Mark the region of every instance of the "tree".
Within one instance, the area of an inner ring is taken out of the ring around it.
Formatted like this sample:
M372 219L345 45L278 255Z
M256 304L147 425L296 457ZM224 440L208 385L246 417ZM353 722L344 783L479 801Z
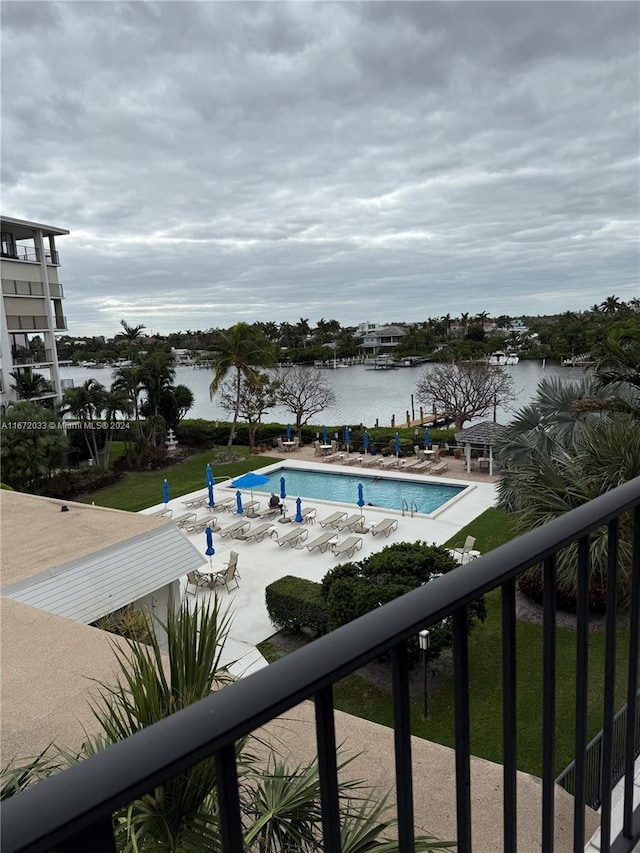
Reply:
M276 361L275 347L260 330L245 323L238 323L226 332L219 332L212 348L214 377L210 385L210 396L213 397L218 391L224 379L230 374L235 385L235 402L232 425L229 435L228 446L232 445L235 435L240 405L240 396L243 376L250 383L255 382L259 376L258 367L270 367L275 365Z
M285 408L292 413L295 418L295 426L299 437L301 437L301 427L307 423L315 415L334 405L336 401L336 396L332 388L326 383L321 370L298 367L293 367L285 370L280 370L277 375L278 389L278 399Z
M146 394L144 410L141 406L140 412L146 417L147 437L151 445L155 446L162 438L166 424L160 413L161 396L172 387L172 383L175 376L175 369L173 365L173 355L165 350L157 347L139 359L139 378L142 389Z
M135 420L136 429L135 427L136 440L141 440L140 413L140 395L143 390L143 383L140 365L133 365L119 368L113 373L114 378L111 388L112 391L123 391L131 402L132 410Z
M417 383L417 398L426 407L446 412L448 416L453 418L457 430L461 430L465 422L488 413L496 406L500 406L513 398L513 380L502 368L475 362L458 364L438 364L430 367L424 371Z
M170 387L163 390L160 396L159 413L168 428L175 430L180 422L185 416L194 403L194 395L190 388L181 384L179 385Z
M51 410L29 401L10 402L0 417L0 456L3 481L18 490L37 492L41 484L51 473L54 469L65 466L68 452L68 439L62 427L62 421ZM30 426L18 427L18 424Z
M70 414L80 422L87 448L94 464L99 465L99 451L95 421L101 417L107 401L107 393L105 387L94 379L89 379L84 382L82 386L65 390L60 410L62 414ZM106 435L101 436L106 440Z
M208 696L214 690L224 689L229 679L221 664L230 619L215 596L212 603L192 609L184 603L178 613L167 611L166 644L161 646L153 622L148 622L150 638L148 645L129 638L113 646L116 659L116 683L99 683L100 695L92 701L92 712L101 732L87 738L78 756L62 749L62 756L69 764L89 757ZM322 817L319 776L316 762L291 768L279 757L274 746L269 746L265 765L251 736L236 744L240 802L243 821L244 849L250 853L316 853L322 846ZM220 850L220 806L215 758L208 758L154 788L151 792L113 814L116 849L125 853L186 853L190 851ZM361 781L340 779L338 785L343 853L397 853L399 843L388 839L388 831L395 821L387 816L386 803ZM14 794L38 778L39 765L47 776L61 766L46 754L6 774L2 787L3 797ZM423 836L416 839L415 851L449 849L451 845ZM339 760L340 771L349 760ZM168 667L163 659L166 650Z
M123 389L112 388L105 395L103 412L106 424L105 439L103 450L103 466L106 470L109 466L110 445L114 435L115 425L118 420L118 415L123 415L128 419L132 413L132 404L127 394ZM118 438L127 441L130 431L130 424L128 420L120 426L126 426L126 430L118 431Z
M602 313L607 314L615 314L619 311L622 306L620 299L614 295L608 297L602 302L600 306Z
M120 322L124 332L119 333L116 338L124 339L128 345L129 356L132 361L139 349L139 343L142 336L142 332L146 327L142 324L134 326L129 326L123 318Z
M255 382L250 382L243 376L241 382L238 416L248 423L249 447L254 448L257 428L264 414L277 403L277 397L278 385L277 381L272 381L266 373L259 373ZM235 411L237 401L235 381L225 380L220 388L221 394L221 403L224 408L231 412Z
M34 373L30 370L25 371L11 371L10 376L14 379L14 383L11 387L15 390L19 400L31 400L52 391L52 387L49 380L43 375L38 373Z

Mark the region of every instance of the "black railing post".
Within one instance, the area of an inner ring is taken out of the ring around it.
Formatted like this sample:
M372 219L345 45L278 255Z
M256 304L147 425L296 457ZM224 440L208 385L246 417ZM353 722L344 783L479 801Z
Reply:
M555 730L556 716L555 699L556 665L556 621L555 556L544 559L543 568L543 740L543 762L542 821L542 853L552 853L554 844L554 812L555 778L554 768L555 756Z
M574 839L573 843L574 853L583 853L585 841L585 772L587 737L589 618L590 567L589 562L589 537L583 537L578 544L578 570L576 654L576 681L575 708L576 722L575 733L574 804Z
M515 605L515 579L502 584L502 679L503 701L502 706L503 724L503 843L505 852L515 851L517 847L517 791L516 780L517 758L516 723L516 628Z
M458 853L471 853L471 803L469 682L468 638L467 610L465 607L455 611L453 615L454 698L455 734L456 796L457 836Z
M322 823L324 850L328 853L340 853L341 847L339 803L339 787L338 789L335 725L333 706L333 688L330 686L318 692L314 697L319 780L322 810Z
M605 653L602 759L600 783L601 817L601 853L609 853L611 840L611 818L612 796L611 786L613 773L613 730L615 707L616 634L617 626L617 574L618 552L618 519L613 519L608 523L607 540L606 620Z
M235 751L234 743L230 743L216 753L215 758L220 814L220 830L223 853L243 853L244 849Z
M638 686L638 668L640 656L640 506L636 506L633 516L632 566L632 580L630 610L629 616L630 622L628 668L627 710L625 740L625 771L623 817L623 836L628 839L632 838L634 787L634 769L636 748L640 749L640 734L637 730Z
M411 743L411 731L408 660L406 642L401 642L392 649L392 679L396 788L398 831L399 848L402 853L412 853L414 846L414 818Z

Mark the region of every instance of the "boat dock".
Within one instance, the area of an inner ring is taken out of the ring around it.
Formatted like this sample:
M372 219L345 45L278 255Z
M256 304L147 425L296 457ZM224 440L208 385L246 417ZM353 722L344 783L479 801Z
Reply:
M587 367L595 365L596 361L592 353L588 352L580 355L561 359L561 366L568 366L572 367L579 366Z

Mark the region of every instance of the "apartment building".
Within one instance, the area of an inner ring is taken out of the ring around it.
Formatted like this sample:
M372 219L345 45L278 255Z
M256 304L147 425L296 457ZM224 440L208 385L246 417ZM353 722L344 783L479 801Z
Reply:
M2 302L0 330L0 403L5 404L20 397L45 402L60 402L63 390L59 372L55 333L65 331L67 327L62 310L63 289L58 277L59 258L56 243L56 237L70 234L67 230L35 222L1 216L1 262Z

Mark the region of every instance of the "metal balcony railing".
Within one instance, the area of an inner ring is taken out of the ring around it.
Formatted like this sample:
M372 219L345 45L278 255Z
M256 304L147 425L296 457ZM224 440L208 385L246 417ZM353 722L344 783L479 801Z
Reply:
M40 250L33 246L27 246L19 245L15 247L15 253L2 252L2 257L13 260L36 262L40 262ZM52 252L45 249L45 259L47 264L59 265L59 259L57 251Z
M472 852L469 683L467 606L489 591L500 588L502 601L503 850L517 852L516 717L516 578L526 569L541 564L543 572L543 699L541 850L548 853L554 850L554 774L556 605L555 600L556 554L572 543L577 543L578 576L576 644L574 852L585 849L585 779L587 742L589 533L606 525L608 544L601 790L601 853L631 853L640 838L640 806L633 806L634 770L633 742L637 700L640 633L640 477L378 609L131 737L3 802L2 851L114 851L111 814L211 755L217 763L223 851L243 851L235 741L308 699L314 700L325 852L338 853L341 847L332 685L387 652L391 655L398 831L400 850L413 851L414 818L407 640L445 618L452 618L453 638L457 851ZM617 616L618 534L622 514L629 513L633 527L629 659L626 680L626 705L623 823L611 845L615 673Z
M51 349L46 349L34 352L26 352L20 351L12 353L12 359L14 364L26 365L27 364L45 364L53 362L53 353Z

